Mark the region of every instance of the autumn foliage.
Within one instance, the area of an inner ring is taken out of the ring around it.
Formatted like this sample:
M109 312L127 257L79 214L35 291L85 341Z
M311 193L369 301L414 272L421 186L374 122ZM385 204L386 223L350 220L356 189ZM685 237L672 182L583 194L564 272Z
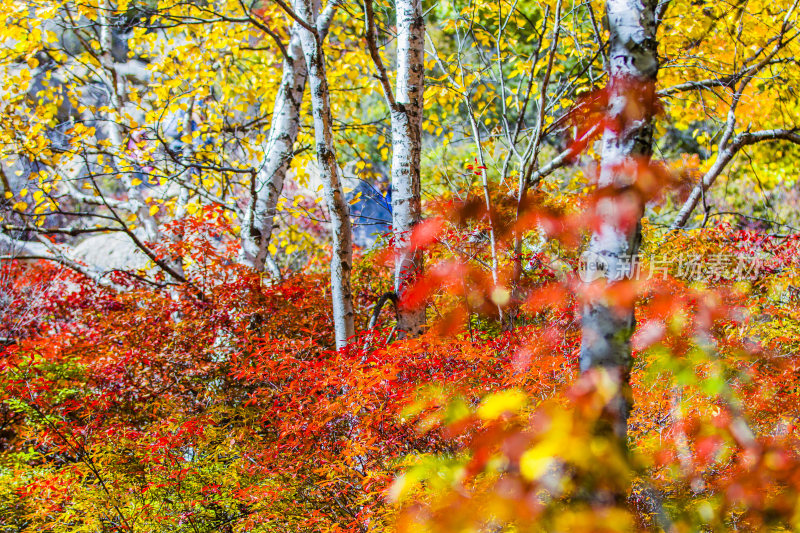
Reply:
M0 28L0 64L6 73L0 110L0 166L0 209L0 533L269 532L455 532L800 531L800 287L800 229L778 219L797 220L793 144L800 144L797 103L798 3L749 1L735 7L698 2L436 2L190 2L33 2L4 0L13 33ZM93 252L92 238L128 255L122 268Z
M520 302L492 283L471 244L487 213L448 201L415 235L415 243L426 250L432 265L413 293L430 304L434 314L429 332L415 339L395 340L388 307L375 329L361 332L344 350L333 350L323 262L311 262L305 271L276 283L232 262L237 246L226 246L224 218L211 208L178 223L187 238L179 251L164 243L163 253L192 257L186 286L154 286L120 274L125 291L107 290L49 263L4 263L9 315L36 314L13 330L15 340L2 349L2 486L0 508L5 531L368 531L392 528L440 531L513 525L523 530L591 531L665 527L687 532L699 527L757 529L796 524L798 488L796 414L798 399L793 279L798 236L768 236L724 225L687 235L665 234L657 253L677 258L691 237L697 257L708 262L715 254L751 254L769 259L751 281L686 281L675 271L615 288L619 301L635 297L638 303L630 446L623 449L593 429L605 398L618 384L599 371L577 378L578 323L576 210L543 193L530 213L552 237L537 255L522 258L531 274L523 280L529 295ZM388 284L385 253L361 255L354 276L359 325L363 331L374 303ZM497 306L516 310L516 325L511 329L496 321ZM658 229L646 227L652 243Z

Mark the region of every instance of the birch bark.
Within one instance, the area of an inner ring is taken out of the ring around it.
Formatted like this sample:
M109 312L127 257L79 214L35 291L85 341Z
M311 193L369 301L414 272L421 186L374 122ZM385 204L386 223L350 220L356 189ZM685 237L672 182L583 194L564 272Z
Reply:
M582 342L580 356L581 372L602 367L620 380L620 390L609 403L606 414L611 431L624 443L627 432L627 420L631 405L628 381L632 363L630 338L635 325L634 308L623 309L615 308L610 298L614 285L630 275L634 257L638 252L641 230L642 205L640 199L628 191L636 179L637 169L646 168L651 158L653 130L652 118L655 105L655 84L659 64L657 55L656 18L657 0L607 0L606 7L610 34L608 71L609 77L609 124L603 132L601 166L598 187L609 191L596 204L596 225L584 257L587 268L605 277L608 287L605 296L585 304L582 313Z
M106 134L116 152L121 153L124 149L124 143L120 121L124 114L123 99L125 79L120 76L112 52L113 42L112 25L112 18L114 11L111 0L103 0L98 7L99 41L99 61L103 68L98 71L102 81L108 92L111 113L106 113ZM128 202L131 212L135 213L145 233L147 240L155 241L158 236L158 230L156 222L150 214L141 192L134 184L131 173L121 171L120 176L128 194ZM113 168L118 168L118 157L112 153L110 158Z
M292 28L282 67L282 78L273 107L273 115L267 141L265 163L256 174L253 193L247 215L246 231L242 236L242 248L244 261L258 271L263 271L267 267L279 278L281 273L276 264L268 258L268 250L277 210L277 205L294 152L300 124L300 113L308 72L304 57L300 34L301 25L295 21ZM317 27L322 42L326 37L338 4L332 1L319 17Z
M425 29L421 0L396 0L397 22L397 70L395 103L391 112L392 140L393 144L392 163L392 222L396 248L395 263L395 291L399 297L398 330L412 336L418 335L425 326L425 307L413 308L402 304L403 295L423 269L423 254L414 249L410 239L412 230L421 221L421 136L424 84L424 43Z
M352 248L352 236L348 204L345 199L333 141L332 117L324 54L322 46L323 35L318 26L319 6L312 0L297 0L295 8L300 19L304 20L307 24L299 30L308 72L308 80L312 103L317 161L324 188L324 196L329 214L333 249L331 264L331 278L333 311L336 343L337 349L345 346L354 332L354 315L351 288Z
M289 44L284 58L282 78L273 108L273 114L266 147L266 161L256 174L254 192L248 216L247 231L243 237L242 247L246 262L259 272L264 270L278 202L289 166L291 162L300 124L300 111L308 72L303 53L300 36L300 25L296 22L292 28Z

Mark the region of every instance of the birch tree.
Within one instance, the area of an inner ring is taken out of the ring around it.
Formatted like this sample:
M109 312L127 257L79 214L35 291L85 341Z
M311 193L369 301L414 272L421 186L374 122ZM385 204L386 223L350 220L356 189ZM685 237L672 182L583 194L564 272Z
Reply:
M421 149L424 85L424 46L425 28L421 0L397 0L395 4L397 35L397 61L396 84L393 90L377 45L377 33L372 0L366 0L364 6L368 47L379 76L390 111L392 140L391 180L392 186L392 227L395 243L394 290L399 299L398 312L398 330L409 335L418 335L425 324L425 306L415 308L403 304L403 295L422 271L424 258L421 252L415 249L411 240L412 229L421 221Z
M632 363L630 338L635 324L633 305L621 309L613 300L615 286L629 275L639 247L643 206L639 198L632 192L638 173L646 171L652 154L653 126L653 113L655 105L655 84L659 66L656 36L657 0L608 0L606 6L610 37L608 60L608 110L609 124L603 132L601 163L598 187L607 191L598 200L595 209L596 221L584 259L588 272L597 272L608 283L602 297L585 303L582 313L582 341L580 355L581 372L602 369L618 380L619 389L606 407L609 429L624 442L627 430L627 420L631 405L628 381Z
M345 346L354 332L354 316L351 289L352 249L352 235L348 204L345 199L333 139L332 117L323 46L323 34L320 23L325 19L319 16L319 5L312 5L312 0L297 0L296 13L287 8L302 28L300 32L302 47L308 70L308 79L313 112L317 162L324 187L324 196L329 214L332 244L333 248L331 262L331 291L336 345L338 349Z
M425 323L425 307L415 309L402 305L402 295L421 270L423 258L421 252L414 250L410 239L412 229L421 220L421 175L420 171L421 141L424 83L424 38L425 30L421 0L398 0L396 4L398 39L397 62L396 101L391 113L393 151L392 158L392 215L396 249L395 270L395 290L401 298L399 308L398 329L409 334L418 334Z
M264 269L278 201L291 160L300 125L300 108L305 90L307 71L300 38L300 25L296 21L292 28L290 39L284 51L283 70L282 78L275 100L267 144L264 164L256 175L247 224L248 231L243 235L242 245L246 261L254 268L260 271Z
M260 272L265 268L278 202L282 192L286 175L292 161L301 121L300 111L303 99L308 71L304 58L300 35L301 26L296 20L292 26L288 46L276 39L283 52L282 78L276 94L263 164L256 174L246 226L248 230L242 234L242 244L245 262ZM336 2L331 2L320 16L318 24L321 40L325 40L337 6ZM257 27L273 33L266 25L251 16L251 20Z

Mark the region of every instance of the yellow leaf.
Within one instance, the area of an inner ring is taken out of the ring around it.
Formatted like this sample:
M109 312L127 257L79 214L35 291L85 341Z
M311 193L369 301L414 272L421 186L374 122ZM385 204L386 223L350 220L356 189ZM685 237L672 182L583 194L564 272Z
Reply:
M159 210L159 206L155 205L151 205L149 211L150 216L154 216Z
M527 398L525 394L518 390L511 389L492 394L484 398L478 408L477 415L484 420L490 420L498 418L503 414L507 412L513 413L522 410L527 403Z
M551 454L557 450L551 449L550 442L545 442L524 452L520 459L520 472L527 480L534 480L539 478L546 473L549 468L553 464L554 460Z

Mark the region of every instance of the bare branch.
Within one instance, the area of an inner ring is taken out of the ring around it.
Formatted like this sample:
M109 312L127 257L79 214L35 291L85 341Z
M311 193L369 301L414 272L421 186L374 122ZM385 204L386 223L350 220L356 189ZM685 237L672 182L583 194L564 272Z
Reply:
M782 140L800 144L800 128L787 130L780 129L772 130L765 130L754 132L746 132L736 136L720 151L713 165L706 173L687 199L670 228L672 230L683 228L687 223L692 212L699 202L701 198L739 151L742 147L760 142Z
M382 86L386 100L390 108L394 110L397 106L386 69L380 56L376 41L377 35L374 19L373 0L364 0L365 27L366 39L370 55L378 72L378 78Z
M290 17L303 27L305 29L313 34L318 37L319 37L317 29L312 23L310 23L302 18L289 6L282 0L274 0L286 13Z

